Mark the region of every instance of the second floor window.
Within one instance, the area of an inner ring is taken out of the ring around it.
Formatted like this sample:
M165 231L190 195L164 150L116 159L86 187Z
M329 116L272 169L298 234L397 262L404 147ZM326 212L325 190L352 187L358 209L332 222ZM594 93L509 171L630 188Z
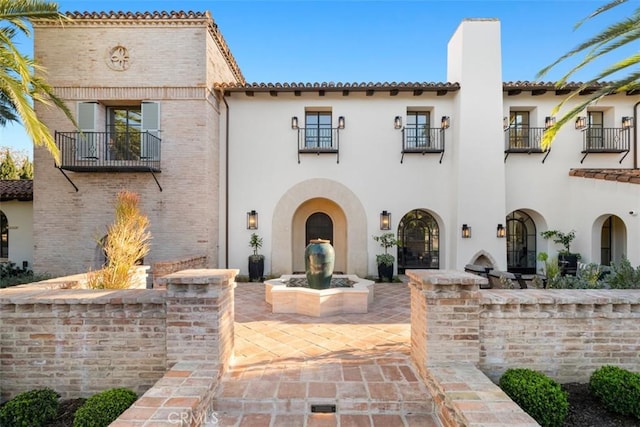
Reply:
M419 148L431 146L430 119L430 112L407 112L407 125L405 126L406 138L406 143L408 148Z
M333 145L332 142L332 117L331 112L306 112L305 117L305 148L312 148L331 149Z
M139 157L141 153L141 133L142 117L141 106L135 107L109 107L107 110L107 132L109 133L108 152L110 159L125 160Z
M511 111L509 121L509 148L530 148L529 133L530 119L528 111Z
M585 131L587 140L587 148L604 148L603 127L603 112L599 111L588 111L588 125Z

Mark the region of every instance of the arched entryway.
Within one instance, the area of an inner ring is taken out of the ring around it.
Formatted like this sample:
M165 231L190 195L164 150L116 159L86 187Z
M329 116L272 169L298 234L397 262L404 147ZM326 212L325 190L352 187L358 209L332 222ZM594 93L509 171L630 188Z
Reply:
M305 271L304 256L304 249L311 239L329 239L335 250L335 257L334 272L345 272L347 267L347 236L346 217L342 208L333 201L323 198L315 198L302 203L294 214L292 235L293 261L293 273L300 273Z
M406 269L436 269L440 268L440 250L439 227L437 222L433 216L427 211L420 209L416 209L403 216L398 227L398 238L400 242L398 246L398 273L403 274Z
M526 274L536 274L536 256L537 251L536 242L537 237L536 232L536 225L532 218L525 212L521 210L517 210L510 213L506 218L507 260L507 268L510 272Z
M8 221L6 215L0 210L0 258L4 258L8 259L9 255L9 230Z
M627 237L626 227L622 219L615 215L604 215L598 219L594 225L594 240L597 246L598 239L596 237L600 236L599 245L599 251L596 252L596 260L599 254L599 263L603 265L611 265L611 263L619 263L626 255L627 249L626 245Z
M324 212L330 216L334 224L334 247L336 251L335 270L364 277L368 274L367 265L368 260L367 243L370 238L367 228L367 218L365 210L357 195L346 186L336 181L317 178L295 184L281 196L274 209L272 226L271 261L271 274L286 274L304 269L305 225L306 219L315 212ZM332 202L337 209L333 212L341 212L340 220L330 212L319 206L323 200Z

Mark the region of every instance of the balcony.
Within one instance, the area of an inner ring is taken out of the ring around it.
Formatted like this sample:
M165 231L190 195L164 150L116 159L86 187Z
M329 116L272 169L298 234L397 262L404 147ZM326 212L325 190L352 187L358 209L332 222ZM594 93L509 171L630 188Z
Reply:
M339 132L342 128L297 128L298 134L298 163L300 163L300 154L314 154L318 155L323 154L335 154L337 158L337 163L339 163Z
M538 153L546 153L542 161L543 164L549 154L549 150L543 150L541 144L542 138L546 129L542 127L536 127L519 126L515 127L510 127L506 128L504 133L505 139L505 161L510 154L515 153L523 153L527 154Z
M584 159L590 154L597 153L625 153L619 161L620 164L630 151L631 128L627 127L615 128L588 127L582 130L583 138L583 147L582 152L584 155L579 163L583 163Z
M56 132L54 137L61 154L61 160L60 169L77 172L161 172L160 164L161 144L161 139L148 131L142 132Z
M441 164L445 149L445 129L441 128L430 128L418 126L405 126L402 131L402 151L401 164L405 154L418 153L416 154L441 153L440 162Z

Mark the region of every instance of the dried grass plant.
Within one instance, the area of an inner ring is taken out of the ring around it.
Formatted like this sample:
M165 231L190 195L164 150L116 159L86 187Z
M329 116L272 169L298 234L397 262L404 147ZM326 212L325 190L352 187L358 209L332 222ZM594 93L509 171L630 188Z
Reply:
M140 212L139 205L139 194L124 190L118 193L115 205L115 221L108 229L107 237L102 243L107 260L106 264L102 269L88 273L87 286L94 289L122 289L130 287L134 273L132 268L138 261L143 259L149 252L151 235L148 230L149 222L148 217Z

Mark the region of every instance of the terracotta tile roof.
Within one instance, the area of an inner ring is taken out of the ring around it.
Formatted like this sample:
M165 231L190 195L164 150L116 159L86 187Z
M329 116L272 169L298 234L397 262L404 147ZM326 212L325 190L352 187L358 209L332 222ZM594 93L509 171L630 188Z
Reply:
M85 21L136 21L136 23L152 24L167 21L183 20L188 21L202 21L207 23L210 32L217 45L232 71L238 82L245 83L245 79L237 63L220 30L208 11L203 12L185 11L159 11L137 12L109 11L82 12L76 11L69 11L64 14L71 19L71 23L67 22L62 23L62 25L70 25L74 21L78 23ZM34 20L34 25L60 25L59 21L51 20Z
M635 184L640 184L640 169L571 169L569 173L570 176L605 180L630 183Z
M13 200L26 201L33 201L33 180L0 180L0 201L9 201Z
M219 83L214 86L215 88L231 92L240 92L244 91L265 92L275 91L278 92L317 91L322 90L330 92L349 91L425 91L439 92L441 94L451 91L459 91L460 85L456 83L414 82L355 82L351 83L347 82L309 82L261 83L256 82L247 84L229 83Z

